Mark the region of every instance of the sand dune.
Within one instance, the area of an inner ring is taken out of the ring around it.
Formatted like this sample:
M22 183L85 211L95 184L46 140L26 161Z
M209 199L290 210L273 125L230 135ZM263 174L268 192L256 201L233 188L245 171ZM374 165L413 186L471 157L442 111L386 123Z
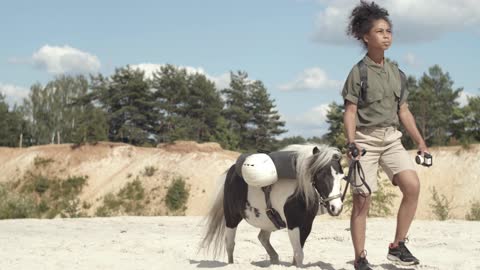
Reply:
M100 204L102 196L110 192L116 192L128 182L139 177L147 190L157 190L157 201L151 202L152 213L165 213L165 207L162 198L172 176L177 175L185 178L190 187L190 195L185 215L204 215L208 212L209 201L217 188L218 184L216 180L235 160L240 153L224 150L216 143L198 144L194 142L177 142L173 144L161 145L157 148L135 147L127 144L106 142L95 145L87 145L73 149L70 144L38 146L20 149L0 147L0 182L14 181L22 178L27 171L32 170L45 174L63 177L70 175L81 176L88 175L88 183L79 198L92 206L89 211L90 216ZM433 187L451 201L451 218L464 219L473 201L480 200L480 145L473 145L468 150L457 147L447 147L431 148L434 159L434 166L430 168L416 166L421 182L421 193L416 219L434 219L431 206L431 191ZM45 168L36 168L33 163L36 157L54 160ZM147 166L155 166L156 172L152 177L145 177L142 173ZM398 196L395 202L396 208L401 198L398 188L391 188ZM413 160L416 151L409 151ZM395 208L392 213L397 213ZM380 177L386 178L385 174Z
M47 270L140 269L199 269L203 268L226 269L291 269L292 252L286 231L272 233L272 244L279 254L281 263L277 265L270 265L265 251L257 239L258 230L242 221L237 232L235 254L236 264L228 265L224 256L216 259L197 251L203 230L200 217L119 217L113 218L58 219L48 220L0 220L0 269L25 270ZM474 222L451 220L445 222L431 221L415 221L411 229L409 247L421 261L421 266L402 268L390 263L386 258L387 245L394 233L394 219L369 219L367 235L367 243L368 257L375 269L450 269L469 270L480 269L480 222ZM315 220L313 229L304 249L305 257L304 263L306 269L321 269L330 270L353 269L349 226L347 220L326 218L322 215Z

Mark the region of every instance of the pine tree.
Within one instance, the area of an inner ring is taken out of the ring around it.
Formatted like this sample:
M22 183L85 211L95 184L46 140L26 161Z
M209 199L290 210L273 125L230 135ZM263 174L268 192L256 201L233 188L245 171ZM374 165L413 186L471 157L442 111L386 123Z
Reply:
M156 102L160 119L158 126L156 130L160 142L171 142L186 135L183 127L187 121L180 120L185 114L186 110L184 106L188 93L188 88L187 73L185 69L178 69L172 65L161 66L158 71L154 72L151 84L153 91L153 97Z
M344 107L343 105L339 105L335 102L334 102L330 104L329 103L329 107L327 115L327 121L326 121L329 125L329 129L328 133L324 135L324 139L328 142L327 143L340 149L344 149L346 144L346 137L344 131L343 115Z
M15 105L10 110L10 107L6 101L6 96L0 93L0 146L4 146L13 147L22 146L23 138L29 139L29 135L27 131L27 122L24 118L21 108Z
M462 89L453 89L453 83L448 73L444 73L438 65L429 68L429 74L424 74L419 81L417 89L411 89L409 100L410 105L410 109L415 117L421 133L426 140L428 145L445 145L449 136L452 132L450 125L454 120L455 110L459 108L459 104L456 100L459 96Z
M198 74L188 75L189 85L185 108L185 116L192 119L195 119L197 123L195 129L195 135L193 139L197 141L204 142L218 139L215 135L215 131L219 125L219 122L223 116L221 114L224 105L219 93L216 89L214 83L209 80L202 74Z
M248 106L252 115L251 117L249 129L249 137L250 141L249 146L253 146L254 149L272 151L275 146L275 138L279 135L286 132L286 130L282 128L285 126L285 122L280 120L280 116L275 108L274 100L270 98L270 96L267 91L262 82L256 81L250 84L250 92Z
M226 122L222 115L222 111L224 104L213 82L207 79L205 75L197 73L193 74L188 74L186 70L172 65L166 65L154 73L154 77L151 83L155 99L159 107L159 111L164 115L162 119L159 131L161 141L165 142L169 142L180 139L187 140L192 140L200 142L213 141L217 141L225 147L230 147L236 138L230 134L225 124Z
M5 96L1 93L0 94L0 146L10 146L10 137L11 135L9 129L10 129L9 118L10 118L9 107L5 100Z
M149 85L144 77L144 71L127 67L116 69L115 73L109 78L99 76L92 78L92 88L99 100L108 117L109 126L108 137L110 141L118 141L138 145L142 145L154 143L155 128L157 123L158 116L152 92Z
M410 110L412 110L412 108L418 108L418 102L423 102L423 100L416 97L418 90L418 84L416 78L413 76L408 76L407 79L407 90L408 94L407 101ZM414 149L416 146L415 142L414 142L410 136L402 136L401 140L406 149ZM415 119L417 120L416 125L417 123L417 128L420 130L418 119L423 116L429 116L425 114L420 114L417 110L417 112L412 111L412 113L418 113L421 115L414 115ZM400 124L399 130L404 134L408 134L404 127Z
M480 143L480 96L468 97L468 105L464 107L465 125L464 123L465 129L464 129L466 134L465 137L469 140L474 140Z
M87 104L83 106L83 110L79 116L78 121L76 128L72 134L72 142L76 144L89 143L95 143L99 141L108 141L108 130L109 126L107 122L107 118L104 111L102 109L94 107L92 104Z
M222 90L225 100L224 116L228 123L228 128L233 134L237 134L239 141L237 147L240 149L245 149L249 148L248 137L250 136L247 125L249 121L252 117L252 113L247 106L249 99L249 87L248 74L240 71L236 73L230 72L230 87Z

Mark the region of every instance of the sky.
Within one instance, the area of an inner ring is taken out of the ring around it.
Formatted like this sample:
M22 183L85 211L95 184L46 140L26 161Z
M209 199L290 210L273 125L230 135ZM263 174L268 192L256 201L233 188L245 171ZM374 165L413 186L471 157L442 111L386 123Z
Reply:
M2 36L0 55L0 92L6 95L9 104L19 103L28 95L30 86L36 83L44 84L61 74L96 74L111 75L116 68L128 65L142 69L148 74L166 63L204 74L221 89L228 86L230 72L246 71L250 79L263 81L288 129L284 136L320 136L327 132L326 113L331 102L343 103L340 93L349 70L364 56L365 51L359 42L345 35L349 13L359 1L335 0L248 0L239 1L215 0L99 1L60 1L9 1L1 0L0 19L0 32ZM480 0L378 0L377 3L389 11L393 26L393 44L385 56L398 62L404 73L419 78L437 63L454 80L454 88L464 88L459 101L463 106L467 101L467 97L480 95Z

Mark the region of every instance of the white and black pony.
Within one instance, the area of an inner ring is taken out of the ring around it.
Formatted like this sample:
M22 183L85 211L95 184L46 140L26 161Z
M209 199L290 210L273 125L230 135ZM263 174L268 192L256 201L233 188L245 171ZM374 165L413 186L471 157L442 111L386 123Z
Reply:
M324 145L306 144L308 145L292 145L280 150L293 152L294 158L292 164L296 175L295 179L280 179L272 185L270 194L271 204L285 223L293 250L293 264L301 266L303 262L303 247L307 238L311 231L312 225L321 204L325 207L330 215L335 216L339 215L342 209L341 190L341 181L344 176L340 163L341 153L338 149ZM228 171L223 175L224 183L209 213L207 221L207 229L201 247L208 250L213 244L215 257L222 250L225 243L229 263L233 263L236 228L243 218L253 226L261 229L258 238L268 253L272 264L279 264L278 254L270 244L270 233L279 229L267 216L267 207L265 195L261 188L249 186L239 174L233 164Z

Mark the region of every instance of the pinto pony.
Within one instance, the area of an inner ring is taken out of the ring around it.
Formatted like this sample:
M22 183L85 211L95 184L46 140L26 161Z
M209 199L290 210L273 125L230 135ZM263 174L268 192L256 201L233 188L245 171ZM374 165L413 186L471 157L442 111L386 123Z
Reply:
M293 250L293 264L301 266L303 262L303 247L310 232L320 204L333 216L339 215L342 209L341 190L341 181L344 176L340 163L341 153L338 149L324 145L306 144L308 145L291 145L279 151L290 151L294 156L292 165L295 171L296 179L280 179L272 185L270 194L271 204L285 223ZM233 263L233 254L235 243L235 235L238 224L244 219L251 225L260 229L258 238L268 254L272 264L279 264L279 256L270 243L270 233L279 229L268 217L265 196L261 188L249 186L232 165L227 172L222 175L224 181L207 218L207 229L202 242L201 247L208 250L213 244L215 256L221 252L225 244L228 257L228 263Z

